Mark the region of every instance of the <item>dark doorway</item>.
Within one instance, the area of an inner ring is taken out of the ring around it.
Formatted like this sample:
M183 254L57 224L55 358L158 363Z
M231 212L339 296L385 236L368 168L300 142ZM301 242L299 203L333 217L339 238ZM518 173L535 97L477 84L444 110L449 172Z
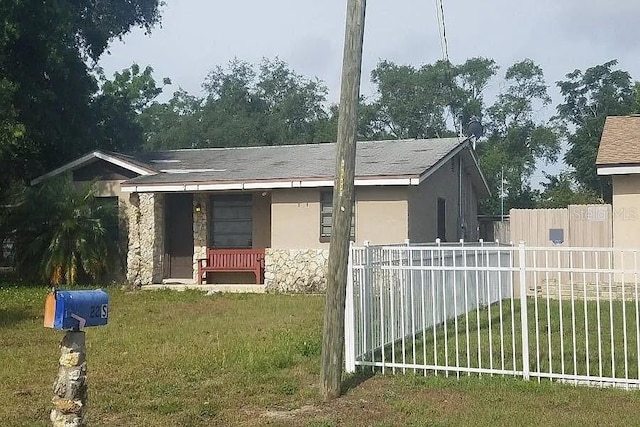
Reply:
M446 241L446 202L444 198L437 198L437 237L442 241Z
M167 194L165 204L165 243L166 251L165 277L174 279L191 279L193 276L193 256L194 252L193 227L193 198L192 194Z

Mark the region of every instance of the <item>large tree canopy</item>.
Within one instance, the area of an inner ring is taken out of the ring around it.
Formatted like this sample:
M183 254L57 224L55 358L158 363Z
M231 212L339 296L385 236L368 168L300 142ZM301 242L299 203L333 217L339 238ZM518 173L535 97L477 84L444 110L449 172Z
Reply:
M203 85L206 95L204 99L192 96L179 89L168 103L151 105L142 115L141 120L145 128L147 149L270 145L319 142L331 133L329 116L325 107L327 89L319 80L305 78L289 68L287 64L278 59L265 60L258 66L238 60L230 61L227 67L216 67L208 75Z
M532 189L529 182L537 161L542 160L550 162L555 161L560 150L558 132L547 123L537 120L534 114L536 108L550 104L551 100L548 94L542 69L530 60L526 59L509 67L505 74L506 89L499 94L495 103L488 108L486 116L487 130L487 139L479 145L479 149L481 165L492 189L492 197L483 203L483 213L496 214L501 211L500 198L505 198L504 207L507 212L512 207L530 207L534 205L535 193ZM506 187L501 183L502 178L506 181ZM505 193L500 193L504 187Z
M0 162L3 166L0 176L0 193L8 182L17 179L28 179L54 167L92 148L102 146L99 118L104 117L100 103L93 102L98 86L88 63L96 60L105 50L110 40L123 36L132 28L139 26L148 30L159 21L159 0L122 0L88 1L65 0L53 1L26 1L8 0L0 4L0 15L4 18L0 24L0 124Z
M566 162L575 169L575 176L579 183L596 192L607 201L611 202L611 183L608 177L597 177L595 163L606 116L627 115L635 112L638 105L638 95L634 95L634 87L630 74L624 70L614 69L618 62L614 60L589 68L584 71L576 70L566 75L567 79L557 83L565 102L557 106L558 117L567 127L567 141L570 147L565 156Z
M468 123L472 116L481 116L483 111L483 91L490 79L495 75L497 68L494 61L486 58L472 58L459 65L454 65L446 61L439 61L433 64L426 64L418 68L407 65L397 65L388 61L381 61L371 73L371 81L376 85L376 95L371 103L363 102L362 107L360 133L364 139L399 138L430 138L441 137L458 133L453 129Z

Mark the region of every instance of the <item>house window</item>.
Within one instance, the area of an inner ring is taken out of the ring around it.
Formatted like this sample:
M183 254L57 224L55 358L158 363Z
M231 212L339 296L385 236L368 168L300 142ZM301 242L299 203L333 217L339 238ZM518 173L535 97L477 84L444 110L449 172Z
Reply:
M211 198L210 233L209 243L214 248L252 248L253 243L252 239L253 229L253 210L252 195L240 194L235 195L227 195L215 196Z
M320 196L320 242L329 242L332 231L332 213L333 193L330 189L329 191L321 191ZM352 213L350 235L350 240L355 240L355 201L352 209Z
M437 198L437 237L442 241L446 241L446 200L443 198Z

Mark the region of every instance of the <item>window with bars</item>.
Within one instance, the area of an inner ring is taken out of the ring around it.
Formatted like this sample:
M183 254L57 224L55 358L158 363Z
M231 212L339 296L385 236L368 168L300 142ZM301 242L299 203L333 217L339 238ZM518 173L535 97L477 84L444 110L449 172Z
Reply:
M211 198L210 223L209 228L210 232L209 243L214 248L252 248L253 210L252 196L243 194L214 196Z
M321 191L320 196L320 242L329 242L332 234L332 216L333 192L329 190L327 191ZM352 210L352 214L350 234L350 240L355 240L355 202Z

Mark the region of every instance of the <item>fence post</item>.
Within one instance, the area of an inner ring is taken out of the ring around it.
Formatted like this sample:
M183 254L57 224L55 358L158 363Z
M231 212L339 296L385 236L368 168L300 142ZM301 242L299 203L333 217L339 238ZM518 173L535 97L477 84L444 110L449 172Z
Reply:
M355 373L355 321L354 304L353 265L353 242L350 242L349 246L347 270L346 296L345 305L345 320L344 324L345 330L345 371L348 373Z
M529 380L530 376L529 357L528 319L527 300L526 271L526 260L525 243L521 241L519 244L519 266L518 264L519 272L520 291L521 329L522 351L523 375L524 380Z

